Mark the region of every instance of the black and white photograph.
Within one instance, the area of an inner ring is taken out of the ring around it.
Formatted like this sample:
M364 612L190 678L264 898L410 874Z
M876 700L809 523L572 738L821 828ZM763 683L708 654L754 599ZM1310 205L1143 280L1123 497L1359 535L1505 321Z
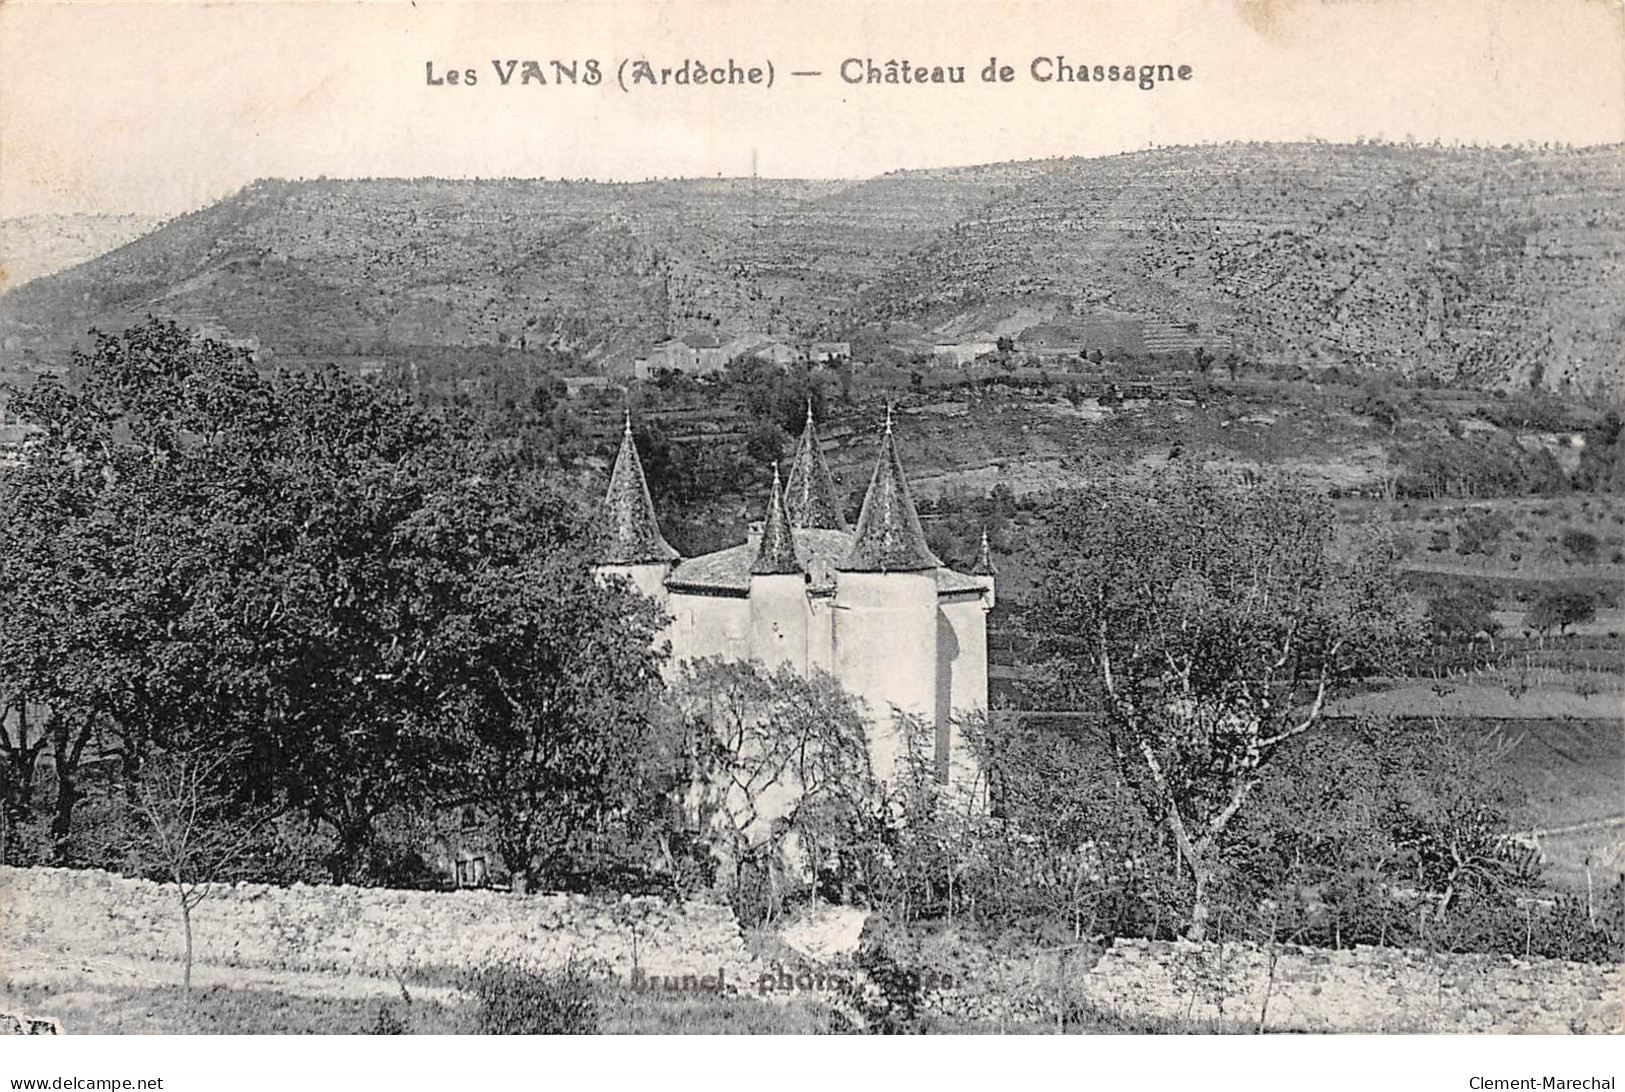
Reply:
M1621 1067L1580 1040L1625 1032L1625 11L1616 0L996 2L57 2L0 5L0 1035L6 1088L371 1088L330 1071L275 1085L250 1055L161 1053L164 1043L240 1035L256 1060L330 1049L391 1061L376 1086L456 1087L483 1055L443 1040L418 1071L419 1044L449 1036L582 1036L588 1056L638 1066L600 1036L836 1036L802 1077L844 1081L861 1036L926 1037L974 1060L1004 1081L1027 1049L1072 1068L1108 1049L1189 1066L1136 1079L1148 1086L1300 1087L1284 1058L1321 1057L1330 1086L1406 1044L1442 1043L1428 1089L1613 1089ZM898 1038L875 1049L898 1065L924 1051ZM1245 1049L1250 1075L1212 1060Z

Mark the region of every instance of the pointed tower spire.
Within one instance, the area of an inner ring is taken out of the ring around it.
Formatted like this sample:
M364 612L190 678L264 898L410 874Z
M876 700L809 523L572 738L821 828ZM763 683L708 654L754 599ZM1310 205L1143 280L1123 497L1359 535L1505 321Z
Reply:
M998 573L992 561L988 536L985 526L982 532L979 551L971 571L971 575L982 576L994 576Z
M787 478L784 501L791 526L800 529L823 529L849 531L833 480L820 448L815 428L812 401L809 396L806 421Z
M886 424L876 465L862 507L851 551L837 568L842 571L869 572L916 572L940 567L941 563L928 546L897 452L889 407Z
M803 569L796 554L791 525L784 504L778 467L775 462L771 494L768 504L767 515L757 556L750 569L751 575L777 575L802 573Z
M661 533L634 440L628 409L621 444L613 469L604 507L599 564L622 565L673 561L680 555L665 540Z

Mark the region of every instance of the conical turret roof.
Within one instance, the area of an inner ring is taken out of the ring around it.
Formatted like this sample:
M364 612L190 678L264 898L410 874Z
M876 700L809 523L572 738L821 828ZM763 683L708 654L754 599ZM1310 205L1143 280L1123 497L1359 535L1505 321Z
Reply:
M620 448L613 469L604 507L598 564L634 564L671 561L680 556L666 541L661 533L634 440L628 415Z
M853 545L847 557L837 568L842 571L865 572L913 572L936 569L942 564L928 546L897 453L889 410L877 463L862 506Z
M992 560L988 535L984 527L982 535L978 554L970 574L977 576L995 576L997 572Z
M769 575L798 574L804 572L796 554L792 530L783 499L778 468L776 463L766 519L757 556L750 569L751 575Z
M850 531L830 472L818 443L811 403L809 399L807 418L787 477L784 502L792 528Z

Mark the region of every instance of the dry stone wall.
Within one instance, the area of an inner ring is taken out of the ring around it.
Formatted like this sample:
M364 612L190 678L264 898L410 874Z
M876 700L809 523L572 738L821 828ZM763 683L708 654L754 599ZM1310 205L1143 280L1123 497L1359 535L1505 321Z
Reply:
M924 945L908 959L954 979L953 986L925 998L928 1010L974 1023L1050 1022L1075 1005L1134 1021L1198 1027L1226 1024L1280 1031L1600 1033L1625 1031L1625 974L1620 967L1484 955L1456 955L1364 947L1346 950L1119 941L1106 951L1013 949L995 952L967 938L944 938ZM714 976L753 995L765 968L747 950L731 909L708 903L673 904L654 898L595 899L579 896L468 892L440 893L297 885L285 888L245 884L225 888L194 911L197 961L220 966L383 975L416 968L465 968L509 960L545 970L575 965L629 980L635 968L649 976ZM0 969L6 952L81 960L104 958L178 960L184 944L174 888L97 871L0 868ZM857 973L844 956L830 964Z
M1273 950L1251 945L1204 945L1121 940L1103 955L1086 977L1083 988L1093 1005L1143 1018L1234 1023L1273 1030L1368 1032L1424 1032L1599 1033L1620 1031L1625 984L1620 967L1480 954L1448 954L1373 947L1333 950L1285 946Z
M415 892L336 886L275 886L243 884L222 888L193 912L197 962L225 966L386 975L413 968L466 968L509 959L539 969L562 969L572 964L626 978L636 968L649 975L725 975L730 982L753 980L756 972L730 908L706 903L671 904L655 897L611 901L572 895L515 895L493 891ZM0 868L0 952L54 953L73 958L107 956L159 960L180 960L184 946L178 900L172 886L85 870Z
M1104 950L1087 944L1035 950L1021 945L996 950L976 939L950 930L923 938L887 938L900 963L955 977L955 989L930 991L923 999L927 1010L955 1024L978 1026L1098 1024L1194 1031L1225 1029L1285 1031L1393 1033L1416 1032L1603 1033L1624 1031L1625 971L1619 966L1479 954L1457 954L1373 947L1338 950L1279 945L1169 943L1123 938Z

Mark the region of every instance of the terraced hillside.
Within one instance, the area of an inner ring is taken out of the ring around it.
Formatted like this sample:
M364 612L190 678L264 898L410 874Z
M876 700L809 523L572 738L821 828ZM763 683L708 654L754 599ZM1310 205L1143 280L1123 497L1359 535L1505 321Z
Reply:
M1238 146L1162 150L1063 163L958 222L861 301L858 318L953 323L979 311L992 320L1025 301L1037 321L1057 311L1083 317L1112 312L1144 314L1230 335L1243 352L1310 363L1349 361L1432 373L1476 385L1577 384L1625 389L1625 175L1619 148L1550 152L1321 145Z
M57 352L91 325L118 326L152 312L298 354L381 354L411 346L546 348L614 366L672 332L699 327L790 333L835 326L846 305L901 254L923 244L970 206L990 196L976 171L938 178L903 176L856 184L724 180L622 185L556 182L401 180L259 182L213 206L176 220L134 245L8 295L0 305L0 329L15 351Z
M262 182L100 259L9 292L0 302L0 332L10 353L56 354L90 324L115 325L151 311L222 328L282 353L373 355L416 346L563 351L614 368L665 336L698 328L854 338L860 345L920 348L935 340L1017 335L1035 327L1146 330L1145 345L1205 342L1273 361L1353 362L1437 375L1472 386L1625 387L1625 172L1619 147L1572 151L1301 144L1162 149L1109 157L891 174L859 183L729 180L629 184L413 180Z

